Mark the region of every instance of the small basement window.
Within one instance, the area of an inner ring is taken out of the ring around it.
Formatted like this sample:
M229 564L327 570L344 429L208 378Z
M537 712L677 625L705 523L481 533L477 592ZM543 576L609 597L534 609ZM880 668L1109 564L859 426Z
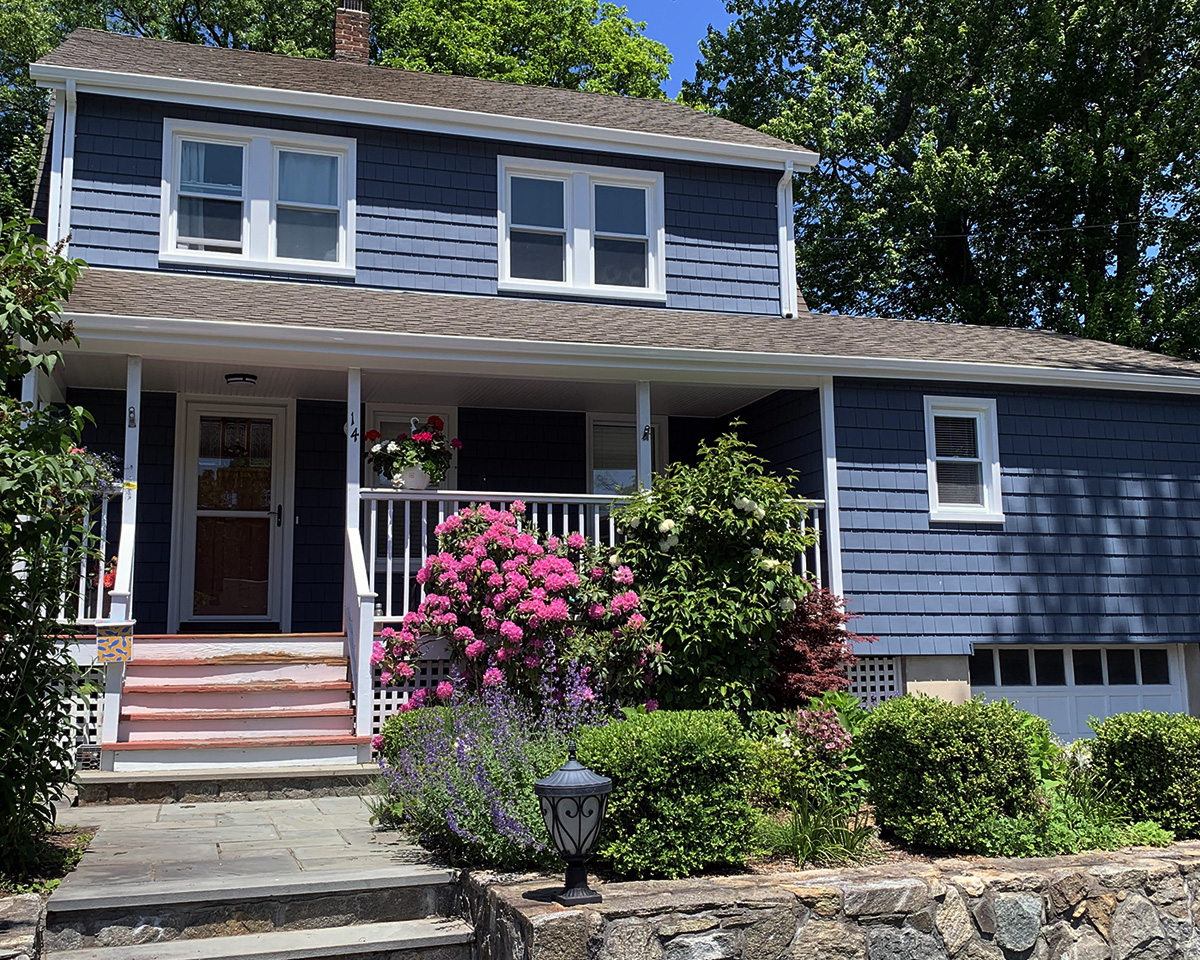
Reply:
M184 263L331 276L354 276L355 148L354 140L214 124L194 124L166 119L164 129L163 180L159 260L165 263Z
M995 399L925 397L925 421L930 518L934 521L963 522L1002 522L997 416Z

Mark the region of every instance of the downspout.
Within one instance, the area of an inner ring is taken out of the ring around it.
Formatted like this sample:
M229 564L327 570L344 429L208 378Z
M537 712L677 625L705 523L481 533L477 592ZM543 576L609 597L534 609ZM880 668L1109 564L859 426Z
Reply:
M798 309L798 301L796 281L794 221L794 162L789 160L785 165L777 190L779 270L780 284L780 310L783 317L789 319L795 317Z

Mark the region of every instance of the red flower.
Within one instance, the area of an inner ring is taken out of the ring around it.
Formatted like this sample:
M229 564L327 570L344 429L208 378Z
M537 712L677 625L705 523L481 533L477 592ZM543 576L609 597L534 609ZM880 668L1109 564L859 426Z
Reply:
M438 416L435 415L430 417L427 422L437 431L442 431L445 427L444 421Z
M414 433L412 437L413 441L420 443L425 442L430 442L433 438L433 434L427 431Z
M373 429L368 431L364 434L364 440L367 442L373 442L381 438L382 434L378 431Z
M456 450L461 450L463 446L462 442L459 438L455 438L450 441L451 446Z
M116 570L112 570L103 574L102 581L103 588L109 590L113 589L115 585Z

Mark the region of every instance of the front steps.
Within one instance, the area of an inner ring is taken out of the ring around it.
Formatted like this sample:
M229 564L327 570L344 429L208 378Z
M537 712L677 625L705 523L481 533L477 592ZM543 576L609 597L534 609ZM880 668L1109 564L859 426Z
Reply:
M455 918L454 871L422 865L387 864L360 871L339 870L295 875L117 884L107 891L74 890L65 882L47 904L44 960L284 960L349 957L365 960L470 960L475 933L464 921Z
M360 796L371 792L373 782L379 775L379 767L373 763L346 765L180 769L170 766L154 771L80 771L76 776L77 806L179 803L261 801L284 799ZM84 822L87 816L81 812L76 819Z
M352 764L363 758L369 738L355 736L345 636L325 634L221 636L207 635L137 636L134 642L134 658L126 666L117 739L101 745L103 766L118 772Z

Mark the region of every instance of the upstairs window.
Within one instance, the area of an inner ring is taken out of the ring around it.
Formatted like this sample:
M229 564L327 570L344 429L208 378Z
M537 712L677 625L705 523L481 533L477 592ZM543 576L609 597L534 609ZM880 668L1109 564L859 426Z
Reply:
M160 261L339 276L354 275L354 141L211 124L189 124L168 120L165 126Z
M933 521L1002 522L996 402L990 399L925 397L925 423L930 516Z
M566 166L538 161L501 158L499 168L500 198L500 290L555 293L665 302L662 174L611 168Z

